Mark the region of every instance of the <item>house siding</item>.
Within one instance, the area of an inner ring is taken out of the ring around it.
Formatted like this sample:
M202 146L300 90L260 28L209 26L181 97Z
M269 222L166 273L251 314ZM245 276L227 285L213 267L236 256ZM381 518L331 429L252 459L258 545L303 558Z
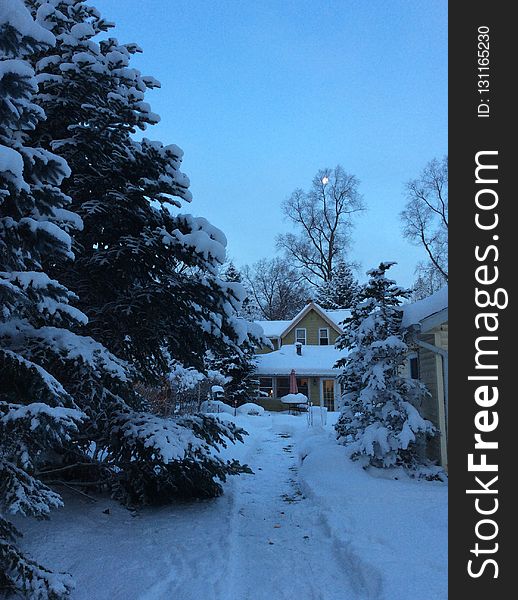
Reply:
M282 339L282 344L295 344L295 337L296 329L301 328L306 328L306 344L311 345L319 345L319 328L327 328L329 331L329 344L333 345L340 334L314 310L312 309L299 321L291 327L287 333Z
M443 433L431 440L428 451L430 458L441 461L445 465L447 452L446 447L446 421L445 408L443 403L445 383L443 376L443 368L441 356L427 349L420 348L418 353L419 359L420 379L427 388L431 395L424 400L422 406L418 407L423 417L429 420ZM422 340L445 350L448 350L448 325L444 324L430 333L420 336Z

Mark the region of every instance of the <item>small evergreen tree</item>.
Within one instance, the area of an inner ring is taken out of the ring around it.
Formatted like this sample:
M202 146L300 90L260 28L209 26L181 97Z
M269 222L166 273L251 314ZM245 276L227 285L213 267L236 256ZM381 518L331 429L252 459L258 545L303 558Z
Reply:
M226 402L234 406L239 406L248 402L253 402L257 399L259 382L256 375L255 349L251 344L246 343L239 353L235 352L215 358L210 361L210 369L220 372L227 379L227 383L224 385Z
M236 267L232 261L231 261L226 268L223 275L223 279L228 282L237 282L242 283L242 277L240 271Z
M248 402L252 402L257 398L258 382L255 373L257 366L255 360L255 347L265 342L257 329L254 335L250 335L243 343L238 351L230 350L223 354L212 358L209 362L209 368L220 372L227 380L225 386L225 398L228 403L238 406ZM241 274L231 262L225 272L224 279L230 283L241 283ZM250 298L246 294L243 300L242 310L245 310L246 301Z
M415 468L420 461L417 442L425 436L436 434L432 424L421 417L416 407L427 393L425 387L419 382L401 375L408 351L406 340L407 335L401 324L402 312L399 307L402 298L408 298L409 292L397 286L395 282L386 277L386 271L395 263L385 262L368 272L370 279L361 290L353 307L351 317L344 321L344 333L337 341L338 348L350 350L348 356L337 363L337 367L343 367L340 381L345 391L342 401L342 410L336 425L337 439L351 448L351 458L376 467L403 466L410 469Z
M251 291L245 288L245 293L239 313L240 316L247 320L252 321L262 318L260 309L255 300ZM232 261L231 261L224 272L223 279L228 282L234 282L244 284L242 275Z
M331 279L321 284L318 288L316 298L316 302L325 309L348 309L353 305L359 288L358 283L351 269L345 262L341 261L333 271Z

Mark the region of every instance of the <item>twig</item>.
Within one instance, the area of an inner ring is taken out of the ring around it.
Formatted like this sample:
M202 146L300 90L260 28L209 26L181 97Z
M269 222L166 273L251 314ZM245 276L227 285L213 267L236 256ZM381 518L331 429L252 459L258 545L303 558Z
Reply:
M66 483L63 481L45 481L50 485L61 485L67 488L71 491L77 494L81 494L81 496L84 496L93 502L97 502L97 499L84 492L73 487L75 485L93 485L93 484L97 485L101 483L100 481L87 481L84 483L73 483L75 482Z
M60 485L65 487L74 492L83 496L84 496L90 500L90 501L97 502L97 499L82 491L74 488L74 487L64 482L60 481L54 481L50 482L47 482L56 485Z
M98 466L94 463L89 463L83 462L85 463L77 463L58 468L40 471L35 474L38 476L46 475L46 474L59 472L83 466Z

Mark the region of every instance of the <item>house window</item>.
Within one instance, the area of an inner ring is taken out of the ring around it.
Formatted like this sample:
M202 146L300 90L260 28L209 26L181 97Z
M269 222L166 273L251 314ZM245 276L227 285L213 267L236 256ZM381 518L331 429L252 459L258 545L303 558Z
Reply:
M297 379L297 384L298 392L303 394L307 397L309 398L309 392L308 379L306 378L298 378L297 376L296 381Z
M296 343L300 343L304 345L306 344L306 329L304 328L297 328L295 334L295 341Z
M276 393L276 397L280 398L290 393L290 381L289 377L277 377ZM307 378L296 377L298 392L303 394L309 397L309 382Z
M290 389L289 381L289 377L279 377L278 376L276 384L277 382L276 390L277 388L276 396L277 398L281 398L284 396L289 394L289 387Z
M319 344L322 345L329 345L329 329L327 328L320 328L319 331Z
M322 382L322 387L323 405L330 411L335 411L334 403L335 405L334 386L334 380L324 379Z
M413 379L419 379L419 364L418 357L416 356L411 356L409 360L410 373L410 377Z
M259 380L259 388L261 397L274 397L273 382L273 378L269 377L261 377Z

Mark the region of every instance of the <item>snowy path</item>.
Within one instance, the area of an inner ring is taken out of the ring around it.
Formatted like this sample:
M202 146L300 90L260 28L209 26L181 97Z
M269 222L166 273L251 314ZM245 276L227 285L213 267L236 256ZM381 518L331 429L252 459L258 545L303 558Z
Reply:
M240 460L250 465L255 474L234 478L227 486L225 496L214 503L201 503L187 509L191 514L184 514L179 520L181 524L192 523L187 529L176 530L178 543L160 566L159 571L165 572L169 560L169 572L165 577L157 572L157 580L147 593L138 596L139 600L174 598L185 600L250 600L345 600L357 597L348 592L350 588L344 565L339 563L334 546L317 505L303 495L298 484L298 457L293 434L286 422L266 419L261 422L269 425L254 432L254 436L248 439Z
M446 599L447 487L426 483L395 481L373 478L344 458L344 448L336 444L330 427L308 429L305 416L265 415L261 417L240 417L240 424L251 432L244 443L231 447L223 453L250 465L255 474L231 478L225 485L225 495L212 500L183 502L160 508L148 508L132 513L109 498L91 502L76 495L65 494L65 508L53 513L50 523L21 519L18 524L27 534L22 545L32 556L50 568L71 573L77 586L70 600L412 600L419 598L438 600Z
M243 477L233 483L233 515L231 533L231 563L229 599L256 600L291 600L296 598L311 600L345 600L354 596L349 592L350 584L344 565L340 564L336 549L329 535L318 506L303 495L298 482L298 459L295 439L286 424L273 422L272 427L256 438L247 459L256 475Z

